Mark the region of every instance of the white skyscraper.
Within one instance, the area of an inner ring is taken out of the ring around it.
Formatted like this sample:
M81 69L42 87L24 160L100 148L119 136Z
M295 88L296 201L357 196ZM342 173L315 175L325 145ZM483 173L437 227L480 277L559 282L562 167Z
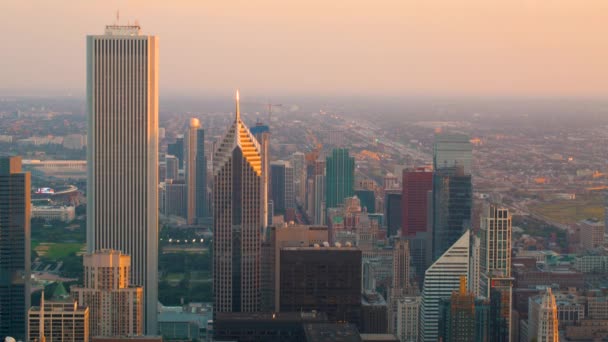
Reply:
M233 123L217 148L213 160L214 189L213 194L214 233L213 252L214 312L255 312L260 310L261 235L263 220L261 206L266 205L262 200L262 163L260 145L240 118L239 96L237 91L236 102L236 115Z
M105 34L87 36L87 101L88 123L87 178L87 252L104 249L118 250L131 256L132 268L130 283L144 286L146 334L157 334L158 242L158 39L154 36L142 35L140 27L136 25L124 26L112 25L106 27Z
M555 296L552 293L551 288L547 288L542 300L538 318L538 330L536 333L536 341L541 342L558 342L559 338L557 308Z
M421 342L434 342L438 340L439 300L442 298L447 298L451 296L452 292L459 289L461 276L467 277L469 268L470 231L466 230L464 234L438 259L426 270L423 288L419 332Z

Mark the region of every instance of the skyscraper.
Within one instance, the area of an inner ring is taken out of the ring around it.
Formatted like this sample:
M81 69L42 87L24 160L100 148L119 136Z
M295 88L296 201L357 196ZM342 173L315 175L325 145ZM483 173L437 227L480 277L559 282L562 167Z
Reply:
M480 295L490 300L490 331L492 341L510 341L512 289L511 266L511 251L512 219L507 208L502 208L495 205L487 205L484 209L480 228L479 261L479 285Z
M450 247L426 270L423 288L421 313L420 322L420 336L422 342L438 341L439 302L441 298L449 297L453 291L460 288L461 276L467 276L469 264L470 231L466 230L458 240Z
M187 209L186 218L188 224L194 224L196 220L197 198L198 200L197 191L197 152L198 144L197 139L198 131L200 127L200 121L195 118L190 118L188 127L184 136L184 167L187 190Z
M440 133L435 136L435 138L433 158L434 170L459 166L462 167L465 175L471 175L472 151L472 146L470 142L470 138L466 135L457 133Z
M422 168L404 169L402 173L402 225L401 230L402 236L406 237L410 242L411 257L419 285L421 285L424 277L424 273L426 269L432 262L432 233L429 228L431 227L429 221L431 208L432 196L429 196L433 188L433 172L427 168L421 167Z
M213 274L214 290L214 312L254 312L260 309L260 276L262 213L261 206L267 204L261 203L262 179L262 164L260 146L240 117L239 95L237 90L236 99L236 112L235 119L216 151L213 161L214 187L213 195L214 207L214 238L213 242L214 260Z
M281 160L275 161L270 164L271 172L271 178L272 198L274 205L275 214L277 213L284 214L287 209L293 209L296 207L295 200L294 169L290 162Z
M340 148L335 148L330 156L327 156L326 161L326 184L325 188L326 194L325 198L326 204L326 208L335 208L344 203L345 198L354 196L354 169L355 167L354 158L349 156L348 149Z
M204 148L204 130L201 125L199 120L192 117L189 121L189 126L184 136L185 140L184 162L185 174L187 189L187 224L194 224L197 220L207 216L207 187L206 180L207 166Z
M209 210L207 186L207 159L205 153L205 137L204 130L202 127L197 130L197 134L196 167L196 216L198 221L209 216Z
M451 342L466 342L475 341L476 323L475 295L467 291L466 276L461 276L460 286L458 291L453 291L449 298L442 298L440 302L440 312L439 329L440 341Z
M179 169L183 169L184 159L184 137L180 135L179 135L174 143L169 143L168 146L168 151L167 149L168 154L172 155L176 157L178 161L178 167Z
M269 166L271 157L270 156L270 135L269 126L258 122L250 131L258 142L260 146L262 158L262 175L261 198L262 203L266 203L266 205L261 207L262 215L262 227L266 228L269 224L273 215L270 205L271 200L269 199L270 177L270 171ZM264 239L266 235L264 231L263 237Z
M74 299L80 304L89 308L90 323L89 328L91 336L135 336L143 334L143 290L141 286L134 286L129 283L129 278L132 258L115 250L104 250L83 255L84 277L84 286L71 286L71 293Z
M435 260L441 256L462 234L470 226L472 203L472 189L471 176L463 173L462 167L450 167L436 170L433 176L433 196L432 200L433 226L432 232L433 236L432 240L433 246L433 259Z
M536 341L541 342L559 342L559 338L557 308L555 296L552 293L551 288L548 287L544 296L543 296L538 318L538 332L531 332L537 335Z
M146 333L157 334L158 271L158 39L154 36L143 35L138 25L123 26L111 25L106 27L104 35L92 35L87 37L87 101L88 123L87 178L87 252L105 249L114 249L130 255L132 264L131 283L144 286Z
M165 157L166 169L166 175L165 179L168 179L176 180L178 179L179 161L176 156L172 155L166 155ZM161 179L161 181L164 181L164 179Z
M26 331L27 311L30 306L30 271L31 265L30 214L31 206L30 195L31 187L30 172L22 172L21 157L0 157L0 294L0 338L7 336L12 336L18 339L26 340Z

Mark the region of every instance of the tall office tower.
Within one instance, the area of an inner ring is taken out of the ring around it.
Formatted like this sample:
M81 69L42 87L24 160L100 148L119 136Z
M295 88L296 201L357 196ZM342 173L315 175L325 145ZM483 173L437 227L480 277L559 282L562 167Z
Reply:
M131 283L144 286L145 310L145 331L149 334L157 334L158 272L158 70L158 39L154 36L141 35L139 26L113 26L106 26L105 35L92 35L87 37L87 100L88 122L87 177L87 249L89 253L103 249L114 249L130 255L132 263Z
M512 218L507 208L503 208L493 205L487 205L482 216L480 230L479 261L479 288L481 296L490 299L490 321L491 327L490 331L492 340L510 342L512 289L511 264Z
M436 170L433 176L433 196L432 200L433 224L432 232L433 236L432 240L433 246L433 260L439 258L462 234L470 225L472 205L472 189L471 176L464 174L461 167L453 167Z
M315 216L314 223L324 225L326 216L324 203L325 203L325 162L324 160L316 160L314 166L314 184L315 189L314 200L314 210Z
M280 311L308 311L317 310L327 313L329 321L345 321L360 326L361 304L361 263L362 251L353 247L324 247L285 247L280 250L280 288L279 295Z
M172 155L166 155L165 158L166 170L166 174L165 179L168 179L176 180L178 179L179 171L179 161L176 156ZM164 179L161 179L161 181L164 181Z
M286 180L285 182L286 174L286 162L282 161L276 161L271 163L270 162L271 186L271 197L274 207L274 212L284 214L286 208L285 203L285 197L286 189L285 191Z
M401 342L418 342L419 330L419 321L421 305L421 296L408 296L399 299L397 311L397 325L396 334Z
M89 311L88 307L79 306L77 301L63 301L45 302L43 295L40 306L33 306L29 309L28 316L28 325L29 341L64 342L88 342L90 335L89 326L90 322Z
M433 172L427 168L421 167L422 168L404 169L402 173L402 221L401 234L410 241L410 246L411 256L415 270L416 277L419 285L421 286L426 268L432 263L430 247L432 248L432 232L429 231L429 205L432 200L429 196L433 186Z
M198 221L209 216L209 210L207 182L207 160L205 154L205 137L204 130L202 127L197 130L197 137L196 144L197 142L196 161L196 216Z
M271 224L271 219L273 215L270 206L269 192L270 186L270 167L269 169L270 161L270 135L269 126L258 122L250 131L258 142L260 146L262 158L262 175L261 198L262 203L266 203L268 204L262 207L262 227L265 229ZM267 237L264 230L263 238Z
M131 285L130 280L131 264L132 258L116 250L102 250L89 254L85 254L83 258L84 270L84 286L71 286L70 291L74 299L83 306L88 306L90 321L89 328L91 336L135 336L144 334L143 325L144 321L143 312L144 305L143 301L144 289L140 286Z
M397 190L386 191L385 196L384 205L387 230L387 234L389 237L393 236L397 236L401 230L403 217L402 202L402 195L401 191Z
M195 118L190 118L188 127L184 136L184 167L187 191L187 201L186 220L188 224L193 224L196 222L197 214L198 187L197 180L198 180L197 159L198 155L197 150L199 146L198 139L198 132L201 126L199 120Z
M174 180L167 179L165 183L164 206L164 215L169 216L177 216L186 219L187 215L187 186L184 180Z
M434 170L437 170L459 166L462 167L465 175L471 175L472 153L472 146L470 142L470 138L467 135L455 133L440 133L435 136L433 159Z
M466 230L458 240L449 248L426 270L422 294L422 305L419 331L422 342L438 341L439 300L450 296L453 291L459 289L461 276L467 276L469 265L470 230Z
M31 184L30 173L22 171L21 157L0 157L0 275L0 326L0 338L7 336L12 336L17 339L26 340L26 331L27 311L30 306L30 285L31 249L30 230L31 202L30 198Z
M345 198L354 196L354 173L355 165L354 158L349 156L348 149L341 148L333 149L332 154L326 158L326 174L325 178L326 182L325 188L326 194L325 196L326 208L335 208L344 203Z
M449 298L440 298L440 308L439 331L440 341L451 342L466 342L475 341L476 324L475 295L467 291L466 276L462 275L459 290L453 292Z
M240 117L239 96L237 91L236 98L236 114L235 119L215 153L213 170L214 178L213 207L214 215L214 238L213 242L214 260L213 274L214 288L214 312L257 312L260 307L260 266L261 252L262 206L267 204L261 203L262 165L260 146Z
M168 146L168 151L167 149L168 154L172 155L176 157L178 161L178 167L179 169L183 169L184 159L184 137L180 135L179 134L174 143L169 143Z
M266 247L262 256L263 260L267 260L269 267L264 269L265 273L261 276L265 286L262 287L263 294L267 295L265 301L267 303L265 311L274 311L276 312L280 310L280 300L279 296L280 290L280 284L278 275L280 274L280 249L284 247L293 247L321 245L329 240L328 227L320 226L290 225L281 227L272 227L269 231L269 236L263 248Z
M537 338L536 339L537 342L559 342L558 320L556 300L550 289L552 288L547 288L545 295L543 296L538 318L538 331L530 333L536 333Z
M271 177L272 201L273 199L275 213L284 213L289 209L293 209L296 207L295 203L294 169L290 162L280 160L270 163L271 173Z
M304 201L306 190L306 177L305 158L305 154L301 152L296 152L291 155L290 161L293 168L294 178L295 197L298 202L303 203Z
M365 208L366 212L371 213L376 213L376 198L375 193L373 190L361 189L357 189L356 191L355 189L355 194L359 199L361 203L361 209Z
M417 168L415 169L404 169L402 177L402 195L403 215L402 236L409 237L413 237L418 233L425 233L427 230L427 193L433 189L433 171L423 168Z
M409 242L403 237L395 241L393 252L393 278L392 289L404 289L410 287L410 257Z

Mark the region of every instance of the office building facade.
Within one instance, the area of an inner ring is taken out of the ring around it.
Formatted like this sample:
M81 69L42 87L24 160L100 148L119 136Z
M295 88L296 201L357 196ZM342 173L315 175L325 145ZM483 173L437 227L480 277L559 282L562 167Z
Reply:
M216 150L213 160L214 187L213 196L214 230L213 249L214 253L213 266L214 312L257 312L260 307L260 285L261 253L262 207L267 203L261 203L262 179L262 164L260 146L240 117L239 96L237 91L235 120Z
M29 172L23 172L21 157L0 157L0 272L3 276L0 276L0 338L11 336L17 339L25 340L27 336L26 330L27 312L30 306L31 243L30 217L31 213L31 177Z
M326 174L325 179L326 183L325 188L326 194L325 196L326 208L335 208L344 203L344 199L354 195L354 173L355 165L354 158L349 156L348 149L340 148L336 148L332 150L332 154L326 157Z
M63 342L88 342L90 337L89 324L90 320L88 307L79 306L76 301L58 302L45 302L44 298L41 298L41 305L30 308L28 314L28 329L30 341Z
M158 271L158 39L154 36L143 35L139 26L127 26L109 25L103 35L92 35L87 37L87 102L88 124L87 177L87 249L89 253L104 249L114 249L130 255L132 264L131 283L144 287L146 332L153 334L157 333Z
M88 306L90 321L89 328L91 336L139 336L144 334L144 288L130 284L131 262L131 257L115 250L102 250L94 253L88 253L83 256L84 275L84 286L72 286L70 290L73 298L82 306Z

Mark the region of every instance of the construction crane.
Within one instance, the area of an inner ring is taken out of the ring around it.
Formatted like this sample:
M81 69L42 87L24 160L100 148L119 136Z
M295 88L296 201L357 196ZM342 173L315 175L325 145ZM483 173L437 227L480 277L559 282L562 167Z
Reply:
M274 104L269 101L267 103L255 102L245 102L241 101L241 104L250 105L257 105L262 106L267 109L268 119L268 125L270 125L272 114L272 109L278 107L283 107L283 104Z

